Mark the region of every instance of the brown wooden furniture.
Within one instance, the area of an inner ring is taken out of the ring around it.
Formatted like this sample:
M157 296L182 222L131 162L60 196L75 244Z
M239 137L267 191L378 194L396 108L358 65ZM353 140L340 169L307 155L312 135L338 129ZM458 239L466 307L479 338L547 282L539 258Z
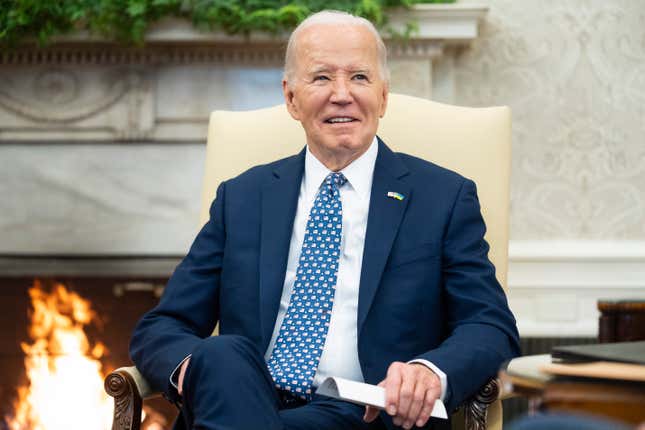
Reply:
M633 300L599 300L597 306L601 314L599 321L599 342L603 343L645 340L645 300L641 299Z
M534 356L526 356L512 360L500 373L504 395L528 397L530 412L542 411L576 413L599 415L631 425L635 425L645 422L645 382L591 378L556 377L540 371L541 367L551 363L551 358L549 354Z

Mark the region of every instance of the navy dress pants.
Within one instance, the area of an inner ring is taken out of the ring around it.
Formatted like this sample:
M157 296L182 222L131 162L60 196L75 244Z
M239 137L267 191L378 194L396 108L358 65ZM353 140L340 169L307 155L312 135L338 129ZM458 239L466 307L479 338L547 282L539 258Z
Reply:
M188 429L205 430L380 430L385 428L380 418L370 424L363 422L364 407L323 396L314 395L312 402L305 402L286 393L277 391L261 352L245 337L233 335L222 335L206 339L194 350L185 375L182 412L184 423Z

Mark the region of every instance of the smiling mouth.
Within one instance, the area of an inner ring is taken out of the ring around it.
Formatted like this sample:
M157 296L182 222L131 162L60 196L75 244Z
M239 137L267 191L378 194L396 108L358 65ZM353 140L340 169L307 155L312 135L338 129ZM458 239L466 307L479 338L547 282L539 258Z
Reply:
M326 120L323 122L330 124L344 124L353 122L357 122L358 120L352 117L339 116L337 117L333 117Z

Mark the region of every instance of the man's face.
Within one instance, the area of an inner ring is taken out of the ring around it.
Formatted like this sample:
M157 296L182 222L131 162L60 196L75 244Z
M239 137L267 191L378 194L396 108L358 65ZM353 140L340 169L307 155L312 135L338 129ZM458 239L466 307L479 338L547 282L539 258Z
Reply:
M301 121L306 133L309 148L315 156L332 170L340 170L366 151L376 133L379 120L385 113L388 88L380 73L376 41L372 33L365 26L331 25L314 25L303 30L298 36L295 55L295 68L290 85L283 81L283 89L288 109L294 119Z

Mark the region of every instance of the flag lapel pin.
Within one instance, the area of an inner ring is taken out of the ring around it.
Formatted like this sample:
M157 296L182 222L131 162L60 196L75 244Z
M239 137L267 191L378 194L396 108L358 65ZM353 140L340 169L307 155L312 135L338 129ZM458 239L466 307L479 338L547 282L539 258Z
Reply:
M401 201L405 198L402 194L396 192L390 191L387 193L387 197L395 199Z

